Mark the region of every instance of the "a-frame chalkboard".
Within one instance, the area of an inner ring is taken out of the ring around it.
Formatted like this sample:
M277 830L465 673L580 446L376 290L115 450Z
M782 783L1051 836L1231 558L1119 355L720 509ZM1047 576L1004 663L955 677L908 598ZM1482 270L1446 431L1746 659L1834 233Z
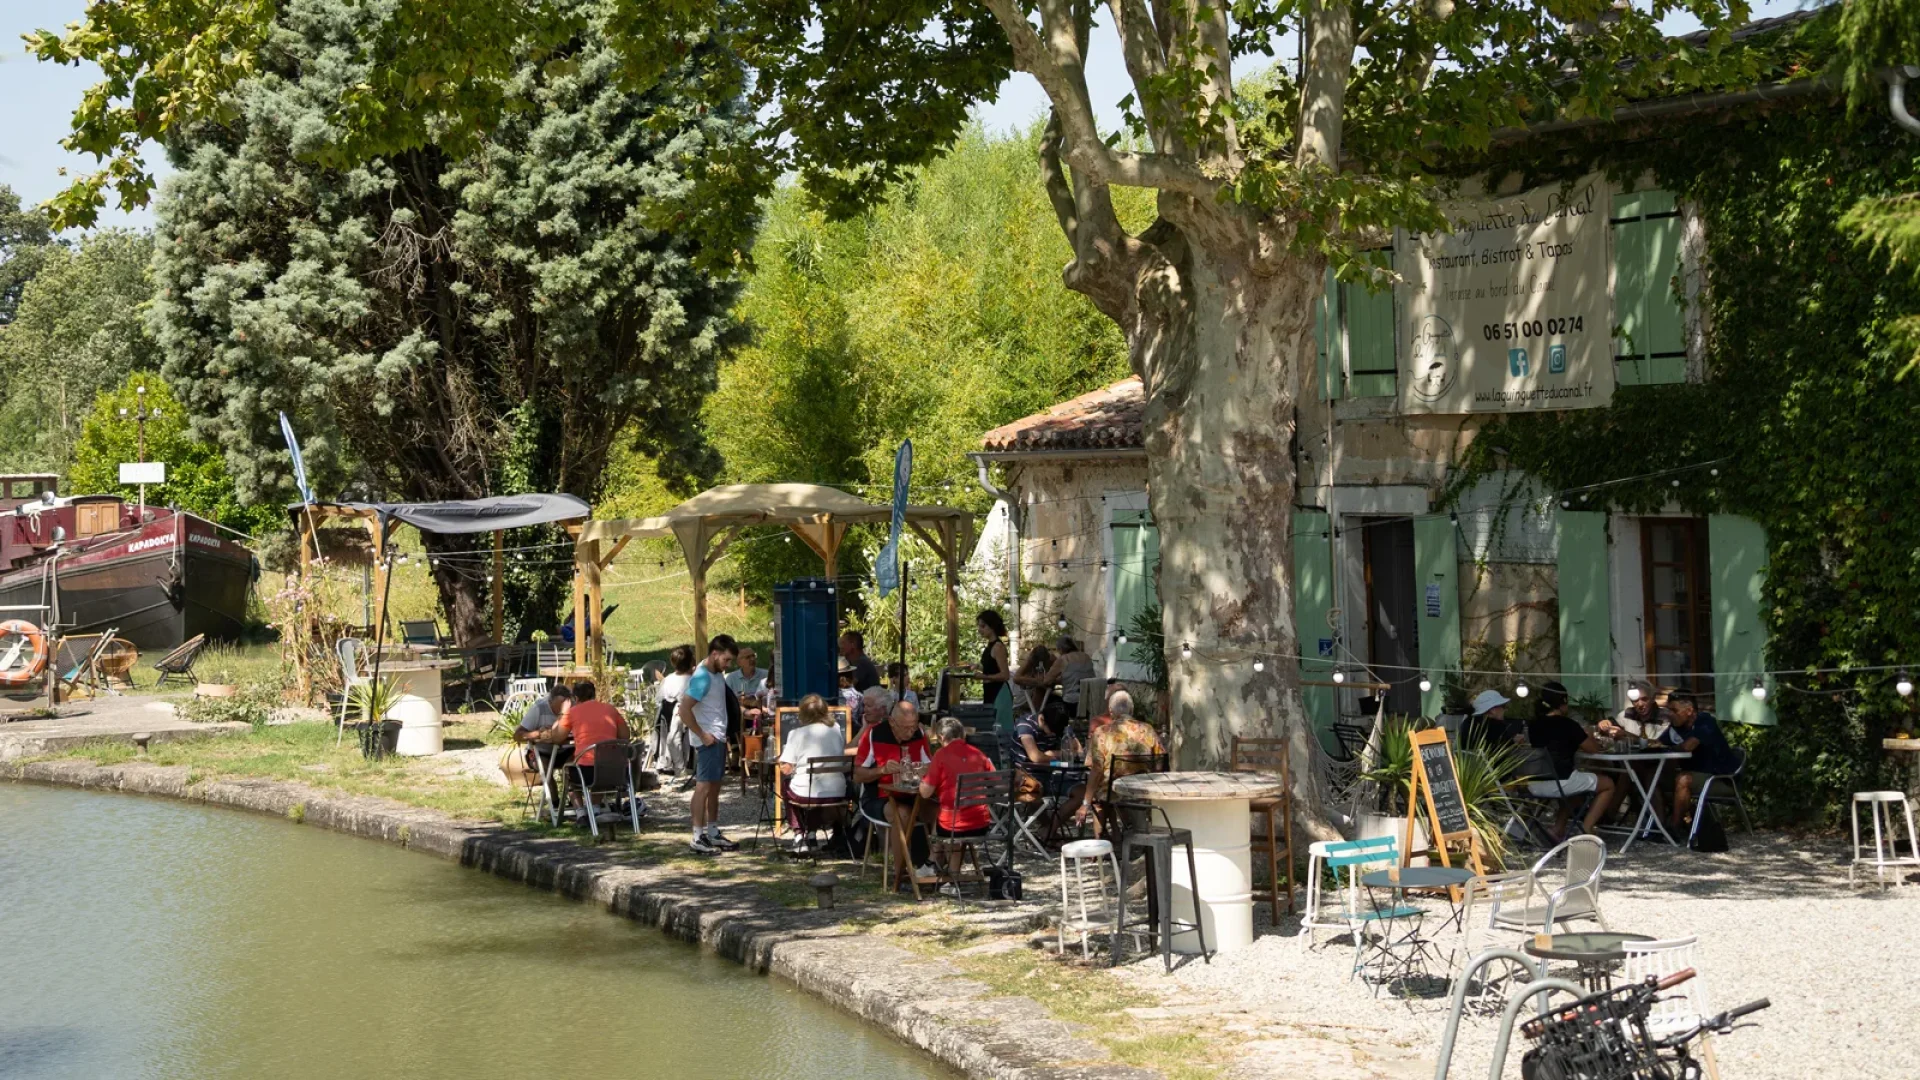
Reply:
M1413 856L1414 821L1424 812L1428 823L1428 834L1442 865L1451 866L1449 846L1458 843L1465 843L1469 863L1476 874L1485 873L1476 837L1465 806L1447 734L1444 729L1435 728L1411 733L1412 762L1407 822L1402 850L1404 860Z

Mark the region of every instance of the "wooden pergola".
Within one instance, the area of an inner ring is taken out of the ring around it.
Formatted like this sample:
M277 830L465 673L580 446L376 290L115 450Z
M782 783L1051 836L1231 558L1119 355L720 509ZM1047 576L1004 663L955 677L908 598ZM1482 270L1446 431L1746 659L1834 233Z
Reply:
M717 487L697 495L660 516L642 519L594 520L567 527L576 540L574 586L575 665L584 669L601 648L602 575L631 540L672 536L678 540L694 589L694 634L696 651L704 655L707 642L706 576L741 531L754 526L784 526L822 558L827 578L836 576L839 550L849 529L854 525L890 521L893 509L889 505L869 503L836 488L807 484L748 484ZM956 591L959 559L972 540L973 515L961 508L941 506L907 506L905 524L933 549L942 562L946 596L946 633L949 666L958 665L958 605ZM579 632L588 611L594 612L590 636Z

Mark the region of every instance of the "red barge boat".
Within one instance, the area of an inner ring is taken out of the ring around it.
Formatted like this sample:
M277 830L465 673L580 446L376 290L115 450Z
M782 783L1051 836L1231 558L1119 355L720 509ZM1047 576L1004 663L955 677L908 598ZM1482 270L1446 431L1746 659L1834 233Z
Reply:
M223 536L216 524L187 512L152 506L140 508L115 495L62 496L57 492L58 477L48 474L0 475L0 606L50 605L52 584L57 580L60 630L67 635L113 631L142 650L164 652L201 633L212 639L235 639L243 629L249 590L257 575L257 564L249 548ZM28 620L45 624L46 614Z

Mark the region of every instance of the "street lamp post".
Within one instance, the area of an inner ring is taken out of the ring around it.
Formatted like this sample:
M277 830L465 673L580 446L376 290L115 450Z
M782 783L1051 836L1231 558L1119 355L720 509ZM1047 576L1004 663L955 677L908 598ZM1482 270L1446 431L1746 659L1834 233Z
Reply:
M146 388L143 384L136 387L137 403L134 409L120 408L119 415L124 418L131 415L137 422L137 445L136 462L145 463L145 424L149 418L158 418L163 414L159 408L149 409L146 404ZM146 482L139 483L139 502L138 521L144 524L146 520L145 505L145 492Z

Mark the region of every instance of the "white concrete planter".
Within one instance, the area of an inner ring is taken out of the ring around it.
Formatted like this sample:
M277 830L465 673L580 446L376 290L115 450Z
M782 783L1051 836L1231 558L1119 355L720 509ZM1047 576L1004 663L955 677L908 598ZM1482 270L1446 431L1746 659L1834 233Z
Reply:
M1394 839L1397 851L1404 840L1407 820L1405 816L1391 816L1368 812L1359 814L1359 826L1354 838L1359 839L1389 836ZM1417 851L1424 850L1429 844L1423 823L1416 819L1414 829L1414 840L1411 849ZM1424 866L1428 864L1426 857L1416 857L1408 865Z

